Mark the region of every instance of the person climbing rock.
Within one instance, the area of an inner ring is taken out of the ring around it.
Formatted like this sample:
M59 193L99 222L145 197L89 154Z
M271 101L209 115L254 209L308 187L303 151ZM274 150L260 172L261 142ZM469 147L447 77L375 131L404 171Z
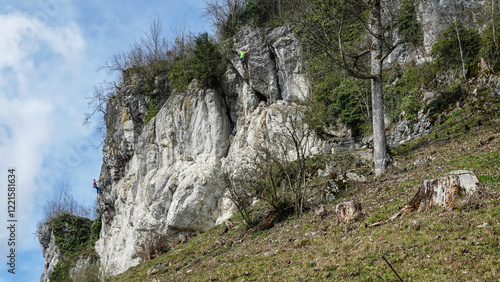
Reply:
M98 186L98 184L94 178L93 181L93 188L97 189L97 193L100 193L101 191Z
M242 63L243 70L249 69L248 68L248 65L246 57L246 54L250 52L250 49L249 49L245 51L241 51L243 50L239 49L240 59L241 65ZM246 69L245 68L246 65Z

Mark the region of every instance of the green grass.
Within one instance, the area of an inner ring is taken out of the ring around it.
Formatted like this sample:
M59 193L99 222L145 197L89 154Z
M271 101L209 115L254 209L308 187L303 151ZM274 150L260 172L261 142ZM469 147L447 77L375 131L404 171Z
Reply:
M500 174L495 174L497 175L479 175L478 178L481 183L486 184L496 185L500 184Z

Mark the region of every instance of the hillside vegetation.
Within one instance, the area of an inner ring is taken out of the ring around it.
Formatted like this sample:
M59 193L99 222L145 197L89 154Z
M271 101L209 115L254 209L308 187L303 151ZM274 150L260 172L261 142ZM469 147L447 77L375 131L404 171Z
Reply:
M487 95L489 110L478 108L472 104L456 110L440 125L434 127L432 133L400 146L392 151L393 163L382 177L375 177L368 172L362 160L354 161L357 155L348 153L331 157L331 161L341 166L343 170L353 170L352 163L358 163L355 172L366 177L368 181L351 183L333 202L325 204L327 215L323 218L317 217L313 208L300 217L291 216L266 230L247 229L240 215L231 219L235 227L224 234L225 225L220 225L177 246L170 252L132 268L123 274L109 279L111 281L246 281L311 280L316 279L336 281L345 280L375 280L398 281L397 277L383 258L387 260L403 280L433 281L451 280L456 281L494 281L500 274L500 153L500 94ZM478 177L481 183L480 192L466 201L459 209L449 211L439 208L420 213L414 213L389 221L415 194L417 185L424 180L437 178L451 170L472 170ZM348 224L339 224L335 217L335 204L355 199L362 204L362 217Z

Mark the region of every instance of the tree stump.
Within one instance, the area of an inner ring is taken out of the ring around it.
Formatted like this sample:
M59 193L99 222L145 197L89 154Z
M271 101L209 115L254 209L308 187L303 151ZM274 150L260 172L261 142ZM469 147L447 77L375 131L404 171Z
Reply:
M225 229L223 233L226 233L234 227L234 222L233 224L230 220L226 219L225 222Z
M424 211L433 207L442 207L448 210L453 209L457 207L462 197L466 195L475 193L478 189L479 181L473 172L465 170L456 170L448 173L437 179L429 180L424 180L418 189L417 193L414 196L399 213L392 217L395 218L403 214L416 211Z
M322 220L327 216L327 212L324 205L320 205L315 211L315 214L317 218Z
M336 208L336 216L339 223L347 223L355 219L361 214L362 208L360 203L356 201L351 201L343 203L337 205Z

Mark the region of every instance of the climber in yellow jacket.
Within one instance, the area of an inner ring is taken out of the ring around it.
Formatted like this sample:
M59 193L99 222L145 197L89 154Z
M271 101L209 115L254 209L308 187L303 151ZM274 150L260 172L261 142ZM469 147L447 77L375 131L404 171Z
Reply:
M241 63L244 71L245 69L246 71L245 66L248 70L248 64L246 58L246 54L250 52L250 49L246 50L247 51L243 51L240 49L239 48L240 60Z

